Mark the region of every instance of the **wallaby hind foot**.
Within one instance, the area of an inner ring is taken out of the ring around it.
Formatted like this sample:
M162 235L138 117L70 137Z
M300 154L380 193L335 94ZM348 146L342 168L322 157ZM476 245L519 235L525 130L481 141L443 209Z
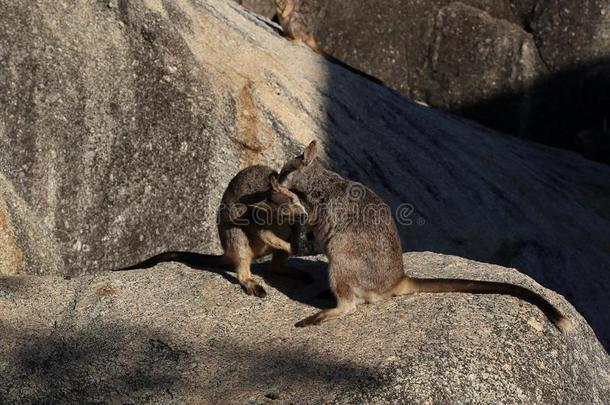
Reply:
M339 318L354 312L356 310L357 300L348 284L340 283L332 283L331 279L331 286L337 301L336 307L323 310L296 323L295 327L303 327L317 325L335 318Z
M250 269L250 262L242 262L236 267L237 279L242 288L246 294L254 296L260 298L265 298L267 294L265 289L253 278Z
M236 272L238 281L246 293L263 299L267 294L265 290L257 281L253 279L250 266L251 266L252 256L251 252L244 252L247 248L244 247L238 252L234 252L239 254L232 255L233 252L226 252L235 264Z
M356 308L356 303L353 299L348 301L342 300L338 300L338 304L335 308L327 309L323 310L300 321L295 324L296 327L303 327L317 325L335 318L339 318L354 312Z

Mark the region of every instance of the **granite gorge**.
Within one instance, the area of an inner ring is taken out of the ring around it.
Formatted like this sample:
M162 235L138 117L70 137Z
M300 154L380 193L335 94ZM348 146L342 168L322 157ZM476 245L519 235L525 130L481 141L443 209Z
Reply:
M122 270L149 268L161 262L178 261L198 266L220 267L230 265L235 267L238 280L247 294L263 298L266 294L265 289L252 278L251 267L252 260L272 254L271 271L289 276L286 261L296 248L300 224L307 213L297 196L278 183L277 172L267 166L255 165L242 170L232 179L224 192L218 212L218 233L224 251L224 255L209 255L187 252L165 252Z
M424 279L408 277L404 274L400 238L389 208L372 190L358 183L345 179L338 174L324 168L316 157L318 152L316 141L312 141L302 154L286 163L280 173L281 184L297 194L309 209L309 221L317 246L328 256L330 287L337 300L336 308L323 310L298 322L296 326L300 327L317 324L353 312L359 303L367 303L394 296L423 292L453 292L503 294L514 296L538 306L559 329L567 333L573 324L543 297L522 287L506 283L457 279Z

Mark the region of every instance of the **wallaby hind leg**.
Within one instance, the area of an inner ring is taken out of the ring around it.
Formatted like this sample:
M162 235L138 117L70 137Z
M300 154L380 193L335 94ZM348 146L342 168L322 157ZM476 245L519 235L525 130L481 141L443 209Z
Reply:
M266 293L263 287L258 284L252 277L251 270L251 263L255 255L251 247L249 238L242 229L234 228L220 230L219 234L222 245L225 251L225 255L230 261L234 265L238 281L248 295L254 295L261 298L265 297Z
M337 305L335 308L323 310L296 323L295 327L302 327L321 324L320 323L336 318L342 317L355 311L357 303L356 298L348 285L341 285L340 288L333 288L337 301Z
M266 297L266 292L263 287L256 282L252 277L251 271L252 253L250 249L242 246L240 249L234 250L229 250L225 253L231 260L235 266L238 281L248 295L253 295L262 298Z
M252 278L251 269L251 259L240 261L236 266L236 271L239 282L242 286L248 295L253 295L260 298L264 298L266 295L265 289Z

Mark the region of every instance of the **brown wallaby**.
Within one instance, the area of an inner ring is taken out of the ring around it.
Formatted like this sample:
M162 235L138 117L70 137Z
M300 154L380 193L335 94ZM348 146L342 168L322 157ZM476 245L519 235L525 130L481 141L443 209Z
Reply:
M285 273L287 257L295 251L301 221L308 214L296 195L278 183L277 172L263 165L254 165L241 171L232 179L223 195L218 213L218 229L220 241L224 251L224 255L208 255L186 252L168 252L157 255L140 263L120 270L148 268L161 262L178 261L198 266L222 267L233 265L236 270L238 281L247 293L261 298L267 295L264 288L253 279L250 267L253 260L272 253L271 272Z
M298 327L317 324L353 312L360 302L371 302L393 296L423 292L458 292L504 294L511 295L538 306L561 331L568 331L571 327L571 322L541 296L525 288L507 283L454 279L424 279L407 277L404 273L400 238L389 207L385 202L371 190L359 183L350 181L331 171L324 168L317 158L317 143L313 140L301 155L287 162L280 173L281 184L297 194L309 209L309 222L315 238L316 245L328 256L330 287L337 300L337 307L321 311L296 323Z

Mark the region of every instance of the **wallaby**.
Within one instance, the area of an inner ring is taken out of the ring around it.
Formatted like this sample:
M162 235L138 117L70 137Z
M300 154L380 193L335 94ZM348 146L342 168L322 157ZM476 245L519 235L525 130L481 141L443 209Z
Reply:
M140 263L120 270L148 268L161 262L178 261L198 266L222 267L233 265L236 270L238 281L247 293L261 298L266 296L265 289L253 279L250 267L253 260L272 253L271 272L284 273L287 269L286 264L287 258L296 250L300 224L307 215L305 209L296 195L278 183L277 172L263 165L254 165L239 172L230 182L223 195L217 216L219 237L224 251L224 255L208 255L186 252L168 252L157 255Z
M316 244L328 256L330 287L338 302L335 308L323 310L298 322L295 326L300 327L316 324L354 312L358 303L375 301L393 296L423 292L456 292L502 294L511 295L538 306L559 329L565 332L571 328L571 322L541 296L525 288L507 283L454 279L424 279L407 277L404 273L400 238L388 205L370 189L359 183L350 181L331 171L324 168L317 158L317 143L313 140L301 155L287 162L280 173L280 183L297 194L309 210L309 225L313 232Z
M304 43L317 53L329 61L342 66L350 71L366 78L378 84L383 84L381 80L357 69L343 62L327 53L320 47L315 38L313 31L315 13L314 6L311 0L275 0L277 17L285 36L290 39L295 43Z

